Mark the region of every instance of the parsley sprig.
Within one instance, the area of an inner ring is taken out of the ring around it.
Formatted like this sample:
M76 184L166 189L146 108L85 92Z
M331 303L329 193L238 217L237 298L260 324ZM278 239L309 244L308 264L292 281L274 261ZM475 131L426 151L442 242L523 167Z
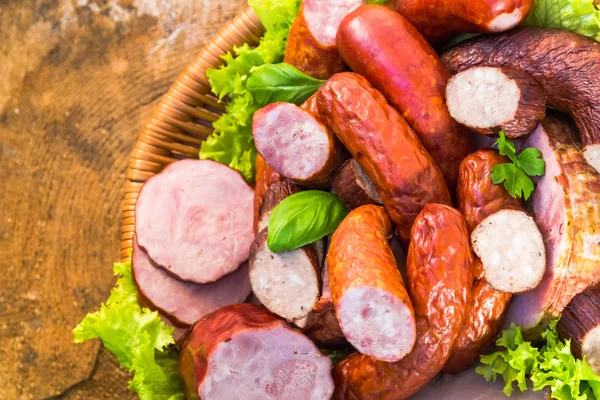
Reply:
M496 144L501 155L510 157L511 162L497 165L492 168L492 173L491 178L494 184L499 184L504 182L504 186L512 197L518 198L522 197L527 201L534 189L534 185L529 176L542 176L545 172L545 162L541 157L541 153L538 149L530 147L524 150L517 155L515 146L513 142L505 137L504 132L500 131L500 136Z

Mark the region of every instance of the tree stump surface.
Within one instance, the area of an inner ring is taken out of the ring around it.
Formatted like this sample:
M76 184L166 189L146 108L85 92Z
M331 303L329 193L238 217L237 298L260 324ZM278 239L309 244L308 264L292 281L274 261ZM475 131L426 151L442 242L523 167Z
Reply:
M97 341L76 345L70 332L86 313L97 310L115 283L111 265L119 256L120 210L129 155L142 128L160 97L210 36L241 9L244 1L208 0L0 0L0 269L3 273L0 296L0 399L129 399L135 397L125 389L130 376Z

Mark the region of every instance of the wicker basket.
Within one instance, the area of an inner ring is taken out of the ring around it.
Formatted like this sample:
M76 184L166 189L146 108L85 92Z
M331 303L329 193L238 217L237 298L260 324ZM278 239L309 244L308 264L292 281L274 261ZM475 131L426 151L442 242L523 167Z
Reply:
M167 164L182 158L197 158L200 145L213 131L212 123L217 120L224 110L224 105L213 96L205 73L206 69L217 67L222 64L221 56L237 45L246 43L257 45L264 31L257 14L248 6L233 19L224 25L216 35L210 39L195 58L178 77L160 101L150 120L145 126L135 146L130 158L125 185L125 195L122 211L122 229L120 255L122 259L128 258L134 232L136 201L143 183L149 178L162 170Z

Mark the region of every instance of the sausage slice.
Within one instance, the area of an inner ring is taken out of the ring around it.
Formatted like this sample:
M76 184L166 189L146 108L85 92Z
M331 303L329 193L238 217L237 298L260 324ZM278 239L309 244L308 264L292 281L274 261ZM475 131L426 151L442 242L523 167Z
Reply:
M333 392L333 383L331 375L331 362L328 357L323 356L310 340L262 307L251 304L242 304L222 308L198 321L183 341L179 364L179 369L185 383L186 397L216 400L246 399L250 400L277 399L287 400L296 399L318 400L329 399Z
M355 159L348 160L334 178L332 184L332 192L336 194L344 203L348 208L352 209L369 204L381 205L382 201L373 184Z
M327 259L331 291L337 317L346 338L357 350L380 360L391 362L400 360L413 349L416 337L416 329L413 309L393 254L386 239L392 234L390 221L383 207L365 205L351 212L344 220L333 235Z
M179 279L199 283L212 282L236 270L248 257L250 246L254 240L253 223L253 191L238 172L222 164L207 160L196 160L188 159L174 162L168 166L160 173L149 179L142 188L137 201L135 212L136 218L135 233L139 246L145 250L153 261Z
M546 272L546 252L541 232L533 219L523 211L505 209L491 215L482 221L474 230L471 237L474 252L479 256L483 264L484 276L488 283L497 290L510 293L518 293L530 290L538 286Z

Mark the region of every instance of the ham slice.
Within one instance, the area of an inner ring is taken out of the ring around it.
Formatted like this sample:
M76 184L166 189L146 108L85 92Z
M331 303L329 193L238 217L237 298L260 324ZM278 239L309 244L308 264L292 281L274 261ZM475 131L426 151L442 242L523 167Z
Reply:
M199 283L212 282L236 270L248 257L250 245L254 239L253 222L253 191L238 172L224 165L208 160L194 160L188 159L172 163L160 173L151 178L144 184L136 204L136 221L135 232L139 246L145 250L153 261L179 279Z
M546 164L546 173L539 181L532 198L532 211L545 243L547 258L547 271L540 285L535 289L515 297L508 312L506 323L514 322L526 329L535 328L560 314L574 296L600 281L600 175L586 163L585 159L573 142L572 138L576 134L569 124L554 117L547 117L526 142L523 147L536 147L541 151ZM538 330L531 331L534 336Z
M248 277L248 267L246 263L237 270L212 283L200 284L178 280L160 268L153 265L149 257L138 245L134 237L132 260L132 272L138 291L138 295L143 298L143 302L147 307L160 312L177 326L186 326L191 325L204 316L222 307L244 302L251 292L250 283Z

